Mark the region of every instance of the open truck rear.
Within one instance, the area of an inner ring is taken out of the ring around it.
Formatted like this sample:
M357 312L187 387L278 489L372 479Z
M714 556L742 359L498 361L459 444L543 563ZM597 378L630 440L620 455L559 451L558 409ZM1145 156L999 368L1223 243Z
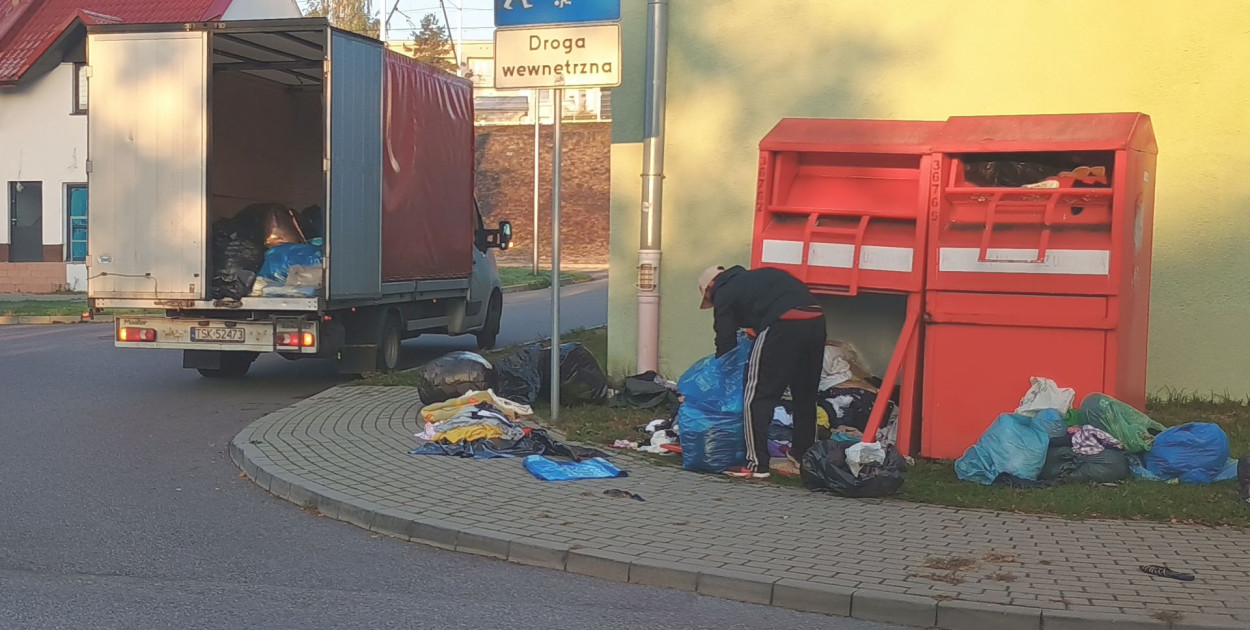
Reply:
M166 25L104 25L91 28L88 38L88 64L93 103L89 116L88 168L92 207L88 262L90 307L154 309L154 315L116 318L116 347L183 350L183 365L210 376L243 375L260 352L276 352L288 358L338 358L343 371L357 373L395 368L400 340L424 333L476 334L481 345L493 345L503 309L492 249L507 247L512 228L485 229L473 197L474 145L472 89L468 81L384 49L380 42L329 27L323 19ZM319 285L307 295L267 296L258 290L227 300L214 291L213 225L259 203L293 210L318 207L323 220Z

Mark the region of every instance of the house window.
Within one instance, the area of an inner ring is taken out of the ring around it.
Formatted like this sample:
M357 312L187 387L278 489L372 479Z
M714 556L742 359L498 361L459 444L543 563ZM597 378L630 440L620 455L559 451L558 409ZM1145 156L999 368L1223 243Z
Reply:
M86 185L74 184L66 187L67 220L68 232L67 242L68 246L67 261L72 262L85 262L87 255L88 223L88 190Z
M73 108L72 113L76 115L86 114L88 110L88 82L85 63L75 63L73 75Z

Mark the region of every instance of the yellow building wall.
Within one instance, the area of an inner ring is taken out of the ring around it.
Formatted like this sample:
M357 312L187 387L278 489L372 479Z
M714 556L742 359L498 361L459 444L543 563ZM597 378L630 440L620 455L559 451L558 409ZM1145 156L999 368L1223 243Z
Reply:
M959 2L790 0L766 3L750 0L678 0L671 3L662 287L661 367L671 378L712 349L710 314L697 310L696 278L707 264L749 264L757 142L781 117L831 117L941 120L956 115L1140 111L1151 115L1159 144L1150 353L1150 387L1242 396L1250 395L1250 246L1250 2L1219 0L1192 6L1165 0L1035 0L1029 1L963 0ZM637 252L642 92L639 80L614 94L613 207L610 368L617 375L633 371L636 350L633 275ZM643 33L641 0L626 0L627 68L643 66L639 33Z

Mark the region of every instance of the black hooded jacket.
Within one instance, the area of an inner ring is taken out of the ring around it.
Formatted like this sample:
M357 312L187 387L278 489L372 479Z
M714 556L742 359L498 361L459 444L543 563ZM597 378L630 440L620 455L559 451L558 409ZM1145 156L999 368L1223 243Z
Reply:
M717 275L712 288L712 300L714 311L714 329L716 337L716 355L721 357L735 348L737 344L737 331L742 328L749 328L759 332L777 322L782 315L795 308L817 306L817 300L803 283L785 271L771 268L763 268L749 271L740 266L733 266Z

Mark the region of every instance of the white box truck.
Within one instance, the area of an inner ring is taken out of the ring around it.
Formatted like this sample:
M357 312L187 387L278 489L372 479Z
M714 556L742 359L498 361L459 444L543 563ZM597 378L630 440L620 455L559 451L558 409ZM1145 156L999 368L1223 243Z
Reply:
M116 346L123 349L182 349L184 366L207 376L243 376L260 352L274 352L291 359L315 357L337 359L343 372L389 371L397 366L400 340L426 333L476 335L480 347L493 346L500 327L502 298L492 249L509 247L512 227L506 222L487 230L474 202L474 121L471 82L384 49L381 43L330 27L323 19L301 19L162 25L99 25L88 30L88 59L90 90L88 169L92 211L88 245L88 294L91 308L152 309L154 315L116 318ZM316 239L307 239L320 261L304 269L301 291L274 291L232 276L236 295L223 295L221 250L214 246L214 229L256 208L311 209L320 220Z

